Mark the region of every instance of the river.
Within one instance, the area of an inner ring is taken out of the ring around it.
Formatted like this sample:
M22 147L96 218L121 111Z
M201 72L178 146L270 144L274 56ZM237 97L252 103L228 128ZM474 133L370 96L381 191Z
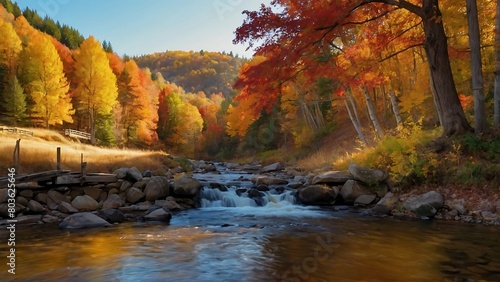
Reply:
M235 188L249 183L230 182L243 175L196 175L203 181L223 181L235 186L224 192L202 191L203 207L174 213L170 223L132 222L117 224L108 228L71 231L59 229L53 225L24 226L16 229L16 275L7 274L7 243L0 246L4 261L0 281L460 281L475 280L500 281L500 227L430 220L408 220L370 217L354 211L335 211L331 209L297 206L285 191L279 195L268 195L263 206L219 198L236 198ZM0 236L6 239L7 231L3 227Z

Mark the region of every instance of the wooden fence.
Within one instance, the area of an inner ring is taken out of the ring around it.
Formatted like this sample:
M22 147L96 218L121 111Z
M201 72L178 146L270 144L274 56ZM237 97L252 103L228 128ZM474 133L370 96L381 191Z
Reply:
M34 135L33 131L21 129L14 127L7 127L3 126L5 127L0 127L0 131L5 132L9 132L9 133L25 135L30 136L34 136Z
M91 134L89 133L79 131L71 129L66 129L65 131L65 135L71 137L79 138L80 139L91 140Z

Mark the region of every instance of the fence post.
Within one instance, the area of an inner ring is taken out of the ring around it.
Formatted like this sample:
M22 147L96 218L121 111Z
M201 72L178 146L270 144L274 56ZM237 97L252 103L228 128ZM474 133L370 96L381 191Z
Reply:
M58 171L61 170L61 147L57 147L57 169Z
M16 142L16 144L13 155L14 166L16 171L16 173L18 173L20 158L20 143L21 139L18 139Z

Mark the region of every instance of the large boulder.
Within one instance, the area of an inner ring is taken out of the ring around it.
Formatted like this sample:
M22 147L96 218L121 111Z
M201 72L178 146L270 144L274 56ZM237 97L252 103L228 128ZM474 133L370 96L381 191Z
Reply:
M46 209L38 202L34 200L30 200L27 206L30 211L36 213L41 213L46 211Z
M322 185L310 185L299 190L297 196L300 203L307 205L333 205L338 194L338 189L335 187L330 187Z
M104 202L102 208L105 209L116 209L120 207L124 204L122 200L118 194L109 194L107 198Z
M138 188L134 187L132 187L127 190L126 195L127 202L134 204L138 202L144 197L144 193Z
M57 210L62 213L68 214L71 213L75 213L79 212L78 210L69 203L63 202L62 202L57 206Z
M71 215L67 217L60 223L59 228L68 229L93 228L96 227L106 227L111 225L110 223L98 216L92 213L88 212L81 212L83 213L78 213Z
M127 170L127 177L135 182L140 181L143 177L141 172L136 167L132 167Z
M101 189L94 187L85 187L84 190L84 194L87 195L88 195L94 199L97 200L99 199L102 191Z
M355 164L351 164L350 166L349 164L349 171L351 175L352 175L354 179L370 185L372 185L380 183L386 180L388 176L385 172L377 169L373 169L361 166Z
M406 200L403 206L407 210L414 212L418 217L425 218L432 217L436 214L438 209L442 207L444 203L444 198L439 192L431 191L424 194L412 197Z
M312 184L328 183L333 184L342 184L351 179L352 179L352 176L346 173L338 171L329 171L318 174L312 180Z
M144 217L145 220L150 221L158 221L169 222L172 217L172 215L164 209L163 208L159 208L151 212Z
M354 204L356 206L368 206L374 202L376 198L376 195L374 194L370 194L372 195L362 195L355 199Z
M275 185L284 185L288 184L288 180L270 176L264 175L260 175L256 174L258 175L253 175L251 179L252 182L257 185L264 185L268 186Z
M118 179L122 179L126 178L127 174L128 168L121 168L117 169L112 173L115 174Z
M70 200L64 195L60 193L59 192L52 189L53 190L49 190L47 194L48 198L49 198L54 202L57 204L61 204L59 203L64 202L70 203Z
M81 196L77 196L71 203L71 205L80 211L93 211L98 209L99 205L95 199L88 195L85 195Z
M153 202L159 198L165 197L169 196L169 182L167 177L161 176L156 176L151 178L151 179L147 184L144 190L145 197L146 201L150 201Z
M119 210L117 209L105 209L98 212L97 215L102 218L108 222L113 223L117 223L125 221L126 219L125 215Z
M184 175L178 179L174 181L173 186L174 191L175 195L186 197L191 197L195 196L202 187L202 184L197 180L193 178L186 175Z
M270 172L279 171L283 170L283 166L280 162L276 162L276 163L271 164L262 168L260 171L262 173L266 173Z
M372 195L374 194L371 190L360 183L354 180L348 180L342 187L339 193L343 200L345 204L354 204L355 200L359 197L363 195Z

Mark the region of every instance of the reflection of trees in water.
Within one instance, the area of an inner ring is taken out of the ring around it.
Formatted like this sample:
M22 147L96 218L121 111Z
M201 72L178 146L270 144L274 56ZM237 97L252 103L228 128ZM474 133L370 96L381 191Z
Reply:
M497 227L486 227L482 226L457 224L458 225L446 226L451 228L446 231L453 235L448 244L442 246L440 251L445 255L445 259L441 261L437 267L445 277L454 281L484 280L489 281L500 281L500 229Z

